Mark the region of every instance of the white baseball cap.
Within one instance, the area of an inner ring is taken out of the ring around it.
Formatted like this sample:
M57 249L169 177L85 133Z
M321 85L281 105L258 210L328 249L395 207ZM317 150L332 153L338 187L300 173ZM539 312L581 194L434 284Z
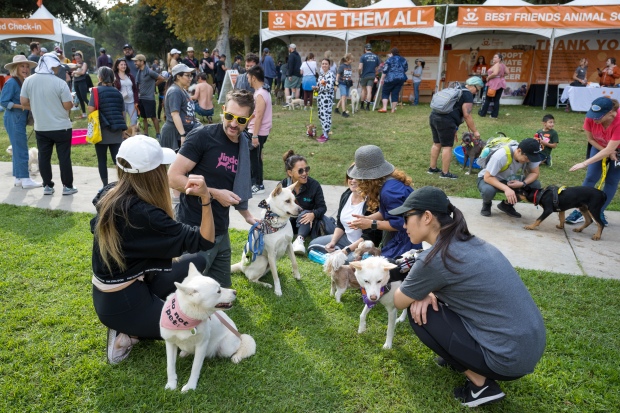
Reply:
M191 73L195 71L196 70L190 68L186 65L182 63L180 63L175 66L174 67L171 72L172 75L175 76L180 73Z
M153 138L143 135L136 135L123 141L117 154L117 166L126 173L143 173L151 171L163 164L170 164L176 159L176 154L171 148L162 148L158 142ZM118 158L123 159L131 165L131 168L124 167L119 163Z
M176 54L181 54L181 51L177 50L179 49L174 48L172 49L171 49L170 53L171 55Z

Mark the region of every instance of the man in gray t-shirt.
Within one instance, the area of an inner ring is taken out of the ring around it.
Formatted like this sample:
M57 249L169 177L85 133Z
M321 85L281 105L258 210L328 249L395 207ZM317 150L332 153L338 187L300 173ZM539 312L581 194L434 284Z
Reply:
M139 54L132 59L135 63L137 69L136 80L139 91L139 98L138 109L141 117L144 123L144 132L148 137L148 119L152 119L156 133L156 137L158 140L161 138L160 134L159 121L156 115L156 106L155 93L156 85L164 81L164 78L156 72L149 69L146 65L146 59L144 55Z

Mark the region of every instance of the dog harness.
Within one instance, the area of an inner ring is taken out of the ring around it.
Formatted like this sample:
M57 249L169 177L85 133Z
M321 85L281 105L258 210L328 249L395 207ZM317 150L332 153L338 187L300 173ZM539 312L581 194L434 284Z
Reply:
M200 324L202 320L194 319L186 315L180 308L176 294L175 292L171 299L166 301L161 313L160 324L161 327L172 330L192 330L192 334L196 334L195 328Z
M559 206L559 195L567 186L558 187L553 185L550 185L543 190L537 189L534 194L533 200L534 206L538 206L544 194L549 191L553 194L553 208L554 212L560 212L561 210ZM537 195L540 190L540 196Z
M267 209L263 220L258 220L251 228L248 235L248 241L244 248L244 255L253 262L254 262L257 256L262 255L264 248L264 235L274 233L285 227L288 222L286 222L280 226L274 226L280 216L273 212L265 200L262 200L258 205L260 208Z
M372 301L367 295L365 288L361 287L360 288L364 304L370 309L372 309L377 303L383 295L391 290L391 283L387 284L381 288L379 299L376 301Z

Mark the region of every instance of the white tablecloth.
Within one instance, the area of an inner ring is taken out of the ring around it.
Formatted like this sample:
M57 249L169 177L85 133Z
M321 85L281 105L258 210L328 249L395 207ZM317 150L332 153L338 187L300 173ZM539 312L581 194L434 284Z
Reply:
M611 88L603 87L599 88L583 87L573 87L569 86L564 89L560 99L562 103L568 99L570 102L571 111L583 112L587 112L589 109L592 101L601 96L608 96L615 99L620 100L620 88Z

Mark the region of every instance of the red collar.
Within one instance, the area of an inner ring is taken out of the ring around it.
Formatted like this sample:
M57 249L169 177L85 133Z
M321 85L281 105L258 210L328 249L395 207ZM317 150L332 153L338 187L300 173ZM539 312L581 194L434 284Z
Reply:
M536 207L539 204L536 202L536 198L539 191L539 189L536 189L535 194L534 192L533 202Z

